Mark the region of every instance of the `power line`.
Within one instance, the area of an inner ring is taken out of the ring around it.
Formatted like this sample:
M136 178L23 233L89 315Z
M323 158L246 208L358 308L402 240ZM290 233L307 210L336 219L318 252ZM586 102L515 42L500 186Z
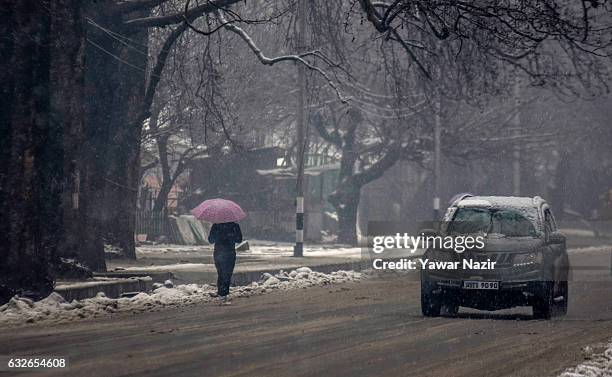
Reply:
M114 58L120 62L129 66L133 68L146 73L146 69L137 66L127 61L107 50L101 46L94 42L88 38L87 37L87 41L95 47Z
M148 46L137 42L131 39L111 30L104 27L98 24L90 18L87 18L87 22L93 26L101 30L112 38L129 48L130 48L146 56L148 56L147 52L141 50L135 47L132 44L139 45L148 48ZM131 44L126 41L132 42Z

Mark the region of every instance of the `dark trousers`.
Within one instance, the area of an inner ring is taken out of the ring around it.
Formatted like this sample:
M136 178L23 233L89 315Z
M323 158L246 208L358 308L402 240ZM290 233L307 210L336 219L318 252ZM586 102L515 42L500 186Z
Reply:
M229 293L229 288L231 283L231 279L235 265L236 257L235 251L229 251L226 250L222 251L214 251L214 260L216 269L218 274L217 285L217 291L219 296L227 296Z

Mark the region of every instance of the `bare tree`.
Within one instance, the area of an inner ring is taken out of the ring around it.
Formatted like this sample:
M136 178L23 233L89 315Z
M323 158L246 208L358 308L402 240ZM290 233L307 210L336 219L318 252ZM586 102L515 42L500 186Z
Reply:
M150 115L150 108L160 77L163 73L163 65L174 38L186 30L197 30L208 39L220 30L219 25L240 34L250 47L247 33L234 23L256 24L260 22L241 18L236 11L226 12L232 19L227 22L221 21L228 7L239 1L220 0L192 5L188 2L172 1L132 1L94 4L87 10L89 27L87 55L86 80L89 92L88 115L85 130L85 149L86 173L82 178L83 224L89 237L83 248L83 258L91 268L98 270L104 269L102 256L104 239L119 245L127 256L134 257L134 222L140 173L139 158L143 123ZM155 27L170 27L177 24L167 38L168 45L158 51L152 70L147 69L148 48L147 29ZM298 56L298 61L309 65L316 70L320 68ZM264 12L277 14L272 7L267 7ZM263 16L264 22L270 18Z
M353 244L357 242L356 230L357 216L361 188L367 184L379 178L400 159L422 160L419 149L415 148L420 142L417 135L410 133L410 127L398 127L394 120L383 120L376 124L370 123L363 118L359 110L353 109L339 116L336 111L327 111L325 119L323 111L315 113L312 124L322 139L331 144L337 149L340 155L339 183L336 189L328 199L336 209L339 223L338 241L342 243Z
M610 45L609 31L611 26L606 1L595 1L585 0L574 2L554 0L474 2L450 1L412 1L374 2L370 0L358 0L359 4L369 22L387 39L398 43L405 51L412 62L428 77L432 75L425 63L436 56L428 44L422 44L420 36L425 33L442 42L458 56L467 48L480 56L482 60L489 61L495 71L500 66L510 65L521 71L536 85L547 84L566 94L577 94L585 91L596 94L607 91L608 69L604 58Z

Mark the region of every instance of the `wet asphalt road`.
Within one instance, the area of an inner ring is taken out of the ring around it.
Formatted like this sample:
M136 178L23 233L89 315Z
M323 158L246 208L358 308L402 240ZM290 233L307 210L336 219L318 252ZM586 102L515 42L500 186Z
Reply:
M205 304L134 315L125 314L50 327L39 326L0 330L0 355L60 355L70 357L70 371L19 373L19 376L367 376L556 376L565 368L583 361L582 346L602 344L612 337L612 282L608 269L577 270L570 285L569 315L548 320L531 320L529 308L490 313L461 310L458 318L425 318L420 315L419 285L414 276L391 276L355 283L276 293L236 300L231 308ZM572 254L572 265L610 266L610 253L584 253Z

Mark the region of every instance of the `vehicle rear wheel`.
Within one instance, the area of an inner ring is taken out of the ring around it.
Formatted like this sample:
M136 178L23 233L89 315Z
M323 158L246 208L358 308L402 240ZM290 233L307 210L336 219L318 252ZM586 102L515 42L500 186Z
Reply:
M554 293L553 289L554 287L552 282L542 282L541 295L537 297L532 307L533 313L533 317L541 319L551 319L554 303L553 299Z
M441 297L433 292L436 287L422 278L421 283L421 310L423 315L427 317L436 317L440 315L441 309Z

